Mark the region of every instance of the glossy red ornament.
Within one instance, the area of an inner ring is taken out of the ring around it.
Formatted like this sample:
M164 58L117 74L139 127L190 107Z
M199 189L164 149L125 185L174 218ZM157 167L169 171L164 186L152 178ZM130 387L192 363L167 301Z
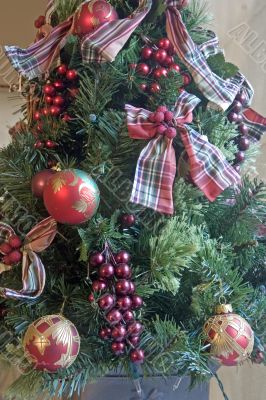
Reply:
M54 100L52 96L46 95L44 101L45 99L45 103L49 105L53 104Z
M107 294L103 296L98 300L98 304L100 308L100 309L104 310L108 310L109 309L114 305L115 301L114 297L112 295L108 294Z
M88 301L91 303L93 303L95 300L94 294L93 293L90 293L89 297L88 295Z
M101 265L98 272L99 277L102 278L110 279L113 278L115 271L113 265L109 263L105 263Z
M118 15L116 11L107 1L103 0L91 0L93 1L87 2L80 7L76 13L75 18L74 29L75 33L81 36L85 35L90 33L96 29L102 24L108 22L114 21L118 19Z
M65 101L64 97L62 95L58 95L53 98L53 103L55 106L59 106L60 107L64 105Z
M238 101L234 101L232 111L233 109L233 112L237 113L241 112L243 108L242 103Z
M142 297L141 297L137 295L133 295L131 298L132 302L132 309L135 310L139 309L143 307L143 301Z
M49 96L54 96L55 94L55 87L51 84L46 84L43 88L43 90L44 94L45 94Z
M60 75L66 75L66 74L68 70L68 68L66 64L61 64L57 69L57 73Z
M134 321L130 323L129 322L127 330L129 335L132 336L138 336L143 332L144 328L142 324L138 321Z
M115 289L117 294L120 295L125 295L129 293L130 289L130 285L129 281L125 279L121 279L116 282Z
M12 248L9 244L4 242L4 244L3 242L0 246L0 253L3 255L8 255L10 252L11 254Z
M139 86L140 90L144 92L147 90L147 84L145 83L141 83Z
M153 116L152 118L154 121L155 122L159 123L164 121L165 117L165 116L164 112L156 111Z
M59 80L54 81L53 85L54 87L57 91L61 91L65 89L65 85L63 81L58 79Z
M100 266L100 265L104 263L104 258L103 254L99 252L94 252L96 253L91 254L89 258L89 262L92 267Z
M130 358L133 363L138 364L142 364L144 362L145 358L145 354L143 350L139 349L135 349L130 352Z
M168 55L166 51L167 50L161 49L157 50L153 53L153 59L160 64L163 64L165 60Z
M106 289L107 287L107 285L105 281L101 280L95 280L92 284L92 288L94 292L100 292Z
M136 217L132 214L123 214L121 218L121 222L123 227L127 227L128 228L132 227L135 223L136 221Z
M240 151L236 153L235 158L236 162L239 163L240 163L244 162L245 158L245 153L242 151Z
M124 325L116 325L112 330L112 331L111 335L114 340L118 342L121 341L123 341L125 339L127 332L127 331Z
M146 60L150 59L153 54L153 49L150 47L144 47L141 52L141 55L142 59Z
M137 65L136 70L139 75L143 76L147 76L150 72L150 68L148 64L144 63L141 63Z
M18 235L13 235L9 237L8 244L12 247L10 248L16 249L21 247L22 246L22 242Z
M116 355L118 356L123 354L125 351L125 349L126 347L124 342L113 342L111 346L112 352Z
M172 127L170 127L166 129L165 134L169 139L174 139L176 137L177 133L176 128Z
M77 330L74 324L61 315L50 315L39 319L29 326L24 337L23 344L26 357L35 369L51 373L67 368L74 362L79 352L80 346L80 338Z
M183 85L185 86L189 85L192 81L192 80L191 76L187 73L182 73L181 76L182 74L183 81Z
M138 336L134 336L128 339L128 340L131 346L136 347L140 344L140 337Z
M129 263L131 259L131 257L129 253L127 251L123 250L119 252L114 256L116 262L119 263Z
M159 84L155 82L154 82L150 85L149 89L151 93L155 94L160 92L161 88Z
M15 250L13 251L9 254L8 255L11 265L19 263L22 259L22 254L19 250Z
M166 68L162 67L157 67L159 68L155 68L153 72L153 76L155 79L159 79L163 77L167 77L168 73L168 70Z
M35 142L34 146L36 149L40 149L44 147L44 145L42 141L39 140Z
M249 130L248 126L243 123L241 123L238 128L240 133L243 135L248 135L249 131Z
M164 61L163 65L168 66L166 67L170 67L173 63L174 65L174 58L172 56L168 55Z
M56 117L60 115L61 111L61 108L57 106L51 106L50 109L50 113L51 115Z
M240 114L238 114L238 117L236 123L238 124L242 124L243 122L243 116Z
M88 174L83 171L75 169L70 169L58 172L50 179L44 189L44 193L43 197L45 206L48 212L57 222L74 225L85 222L93 217L98 208L100 200L100 196L98 187L95 181Z
M69 69L66 73L66 76L67 80L71 81L75 80L78 76L77 71L73 69L70 70Z
M106 319L111 325L115 325L119 323L122 319L123 317L120 311L116 309L112 309L114 310L109 311L107 315L106 314Z
M34 121L39 121L40 120L42 115L41 112L37 111L36 111L33 116Z
M170 47L171 43L169 39L167 38L161 38L158 42L157 44L159 48L166 50Z
M125 311L131 308L132 304L132 301L129 296L124 296L117 299L117 306L120 310Z
M43 194L44 188L50 178L56 173L54 170L50 169L46 169L37 173L32 179L31 185L31 189L34 196L38 198L42 198L43 196Z
M167 129L167 126L166 126L162 124L158 126L156 132L157 133L161 135L164 135Z
M236 97L236 100L240 102L243 106L245 106L247 102L246 96L242 93L238 93Z
M179 65L175 63L171 63L173 64L170 64L169 69L170 71L174 71L178 73L182 72L181 71L181 69Z
M131 322L133 321L135 317L134 318L134 314L131 310L127 310L123 315L123 319L126 323Z
M132 281L128 282L130 283L130 289L128 293L128 294L132 294L130 295L134 294L136 289L135 285Z
M51 140L47 140L45 143L45 147L48 149L54 149L57 145L57 143Z
M106 340L105 341L110 339L111 338L112 330L108 327L104 327L106 328L101 328L99 332L99 336L102 340Z
M238 114L234 112L230 112L228 115L228 120L232 123L237 123L238 119Z
M128 264L124 263L119 263L115 269L115 276L118 278L123 279L127 279L131 278L132 274L132 271Z
M250 142L248 138L243 136L243 138L242 136L239 140L239 146L238 146L241 151L245 151L248 150L250 146Z

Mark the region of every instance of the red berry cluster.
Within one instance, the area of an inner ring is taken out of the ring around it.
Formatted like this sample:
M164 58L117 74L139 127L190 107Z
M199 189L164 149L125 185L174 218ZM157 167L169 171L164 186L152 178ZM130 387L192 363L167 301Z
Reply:
M176 137L177 132L174 123L174 114L170 111L168 110L166 106L159 106L156 111L149 116L149 121L150 121L157 124L157 129L156 133L161 135L165 135L170 139L172 139Z
M14 265L20 262L22 258L22 253L20 250L22 243L20 239L17 235L12 235L11 237L10 235L8 242L5 242L0 245L0 254L2 254L2 257L1 262L6 265Z
M143 326L135 317L134 312L143 307L143 299L135 293L135 285L131 280L132 274L132 270L129 264L131 257L129 253L123 250L114 255L106 250L102 253L96 252L91 255L89 260L90 266L97 269L97 278L92 285L92 292L89 296L89 302L96 302L104 314L105 321L107 322L107 326L100 328L99 336L102 340L111 341L111 350L117 356L123 355L128 347L130 350L130 358L133 363L143 363L145 358L143 350L138 347L140 342L140 336L143 331Z
M78 72L74 69L68 69L67 65L63 64L56 69L56 74L57 78L53 80L49 79L43 87L42 90L46 107L44 107L35 112L33 118L36 123L36 128L37 132L41 133L43 128L42 118L50 116L56 118L60 118L66 122L70 122L71 118L66 111L69 106L74 100L77 95L79 90L78 85ZM41 148L53 148L57 145L52 141L43 142L39 140L34 147Z
M233 103L232 108L228 116L229 121L238 125L238 129L240 134L238 140L238 151L235 156L235 164L236 164L235 168L240 171L240 166L238 165L245 160L245 154L244 152L248 150L250 145L250 142L248 138L248 133L249 131L247 126L243 122L243 118L242 114L243 110L247 104L246 103L246 99L244 94L239 93L236 97L235 101Z
M42 26L46 24L46 17L41 15L42 16L40 16L35 20L34 25L36 29L40 29Z
M179 65L175 63L174 56L175 51L173 46L168 38L161 38L157 43L150 46L146 46L142 48L141 55L142 61L141 63L132 65L136 70L137 74L144 77L151 77L155 81L148 85L144 82L140 84L140 90L145 91L152 93L152 94L160 92L161 88L160 84L157 82L163 77L167 77L170 71L174 71L180 74L181 70ZM191 81L190 75L182 73L184 85L188 85Z

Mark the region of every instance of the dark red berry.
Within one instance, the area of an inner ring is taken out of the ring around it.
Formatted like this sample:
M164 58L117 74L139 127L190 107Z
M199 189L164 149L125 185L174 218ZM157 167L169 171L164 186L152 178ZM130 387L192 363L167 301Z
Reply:
M117 325L112 329L112 333L111 334L112 338L116 341L123 341L125 338L127 334L127 330L126 330L125 326L121 325Z
M20 251L16 250L15 250L11 252L8 256L10 260L11 264L16 264L20 262L22 258L22 253Z
M233 106L232 111L236 113L237 113L241 112L242 108L243 108L242 103L238 101L235 101L233 104Z
M68 70L66 73L66 78L71 81L75 80L77 78L78 74L76 70L72 69L73 70Z
M240 133L243 135L248 135L249 131L248 126L243 123L241 123L238 128Z
M108 294L107 294L103 296L98 300L98 303L99 307L103 310L107 310L111 308L114 305L115 301L114 297L112 295Z
M121 263L120 264L119 263L115 269L115 274L117 278L126 279L127 279L131 278L132 274L132 270L131 269L128 265L129 264Z
M134 347L137 347L139 345L140 341L140 337L139 336L135 336L128 339L128 340L130 344Z
M170 47L171 43L169 39L167 38L161 38L158 42L157 44L159 48L166 50Z
M92 287L93 291L96 292L100 292L106 289L107 285L106 284L103 280L97 280L93 282Z
M135 224L136 220L135 216L132 214L123 214L121 218L121 222L123 227L125 227L129 228L133 226Z
M117 306L120 310L124 311L130 309L132 305L132 300L127 296L122 296L124 297L119 297L117 300Z
M143 332L144 328L142 324L138 321L134 321L128 324L128 326L127 331L128 329L128 334L131 336L138 336Z
M143 304L143 300L142 297L141 297L137 295L133 295L131 298L132 302L132 309L134 310L142 308Z
M65 75L67 73L68 69L67 65L63 64L61 64L57 69L57 73L60 75Z
M129 293L130 289L130 284L128 280L124 279L117 281L115 287L116 293L119 295L125 295Z
M239 146L238 146L241 151L245 151L248 150L249 146L250 146L250 142L249 139L243 136L243 137L240 138L239 142Z
M112 330L108 327L104 327L106 328L101 328L99 332L99 337L103 340L107 340L111 338L111 336Z
M131 310L127 310L123 315L123 319L126 323L134 321L134 314Z
M116 309L112 309L114 310L109 311L107 315L106 314L106 319L111 325L115 325L119 323L122 319L123 317L120 311Z
M121 251L115 255L115 259L116 263L129 263L131 259L131 257L129 253L123 250Z
M142 59L146 60L150 59L153 53L153 49L150 47L144 47L141 52L141 55Z
M96 252L92 254L91 253L89 260L90 265L93 267L99 266L100 265L104 263L104 258L103 254L100 253L100 252Z
M10 237L8 242L11 247L15 249L20 248L22 246L22 242L20 238L16 235L14 235Z
M93 303L95 300L94 294L92 292L88 297L88 301L91 303Z
M145 359L145 355L143 350L139 349L135 349L130 352L130 358L133 363L137 364L141 364L143 363Z
M109 279L113 278L114 274L114 268L112 264L108 263L105 263L101 265L98 271L99 277Z
M113 342L111 348L113 353L118 356L123 354L125 351L125 349L126 347L124 342Z
M245 153L241 151L240 150L237 154L236 152L236 162L238 163L242 163L245 159Z

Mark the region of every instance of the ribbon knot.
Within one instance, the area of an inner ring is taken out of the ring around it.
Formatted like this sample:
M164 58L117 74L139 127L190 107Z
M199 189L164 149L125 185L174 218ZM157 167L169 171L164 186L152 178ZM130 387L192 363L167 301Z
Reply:
M35 299L40 296L44 289L46 277L44 266L40 258L36 253L40 253L50 246L57 232L57 225L55 220L51 216L38 224L26 235L25 242L22 248L23 253L22 266L22 276L23 288L19 291L7 288L0 288L0 295L6 298L19 299ZM14 230L8 225L0 222L0 232L6 234L6 239L15 234ZM1 266L0 273L13 269L12 266L7 266L2 264Z
M144 109L126 105L128 133L131 138L136 139L149 140L138 159L131 198L133 202L166 214L173 214L174 210L173 201L173 186L176 174L176 156L173 144L173 139L177 131L180 136L189 159L191 177L196 184L210 201L214 201L221 192L228 187L240 182L240 177L234 169L226 160L221 151L210 143L197 132L187 125L193 121L193 110L201 101L195 96L183 91L176 103L174 110L170 115L174 118L170 121L171 129L175 129L175 134L168 136L161 133L162 118L160 110L154 113ZM164 117L169 111L164 109Z

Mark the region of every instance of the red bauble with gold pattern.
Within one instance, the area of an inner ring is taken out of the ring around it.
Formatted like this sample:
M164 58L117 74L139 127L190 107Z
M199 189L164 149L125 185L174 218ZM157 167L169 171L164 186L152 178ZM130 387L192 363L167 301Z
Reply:
M61 315L51 315L40 318L29 326L24 338L23 343L26 358L32 363L35 369L50 373L54 373L61 369L67 368L74 363L79 353L80 345L80 336L74 324Z
M102 24L109 22L114 21L118 19L118 15L115 9L107 1L103 0L93 0L84 4L83 4L77 12L75 16L75 24L74 29L75 33L81 36L85 35L90 33L96 29Z
M217 314L209 319L204 326L204 332L207 338L207 342L211 344L210 351L211 355L220 361L220 363L226 366L235 366L246 360L252 353L254 345L254 334L248 322L240 316L233 313L232 306L229 304L225 305L221 305L217 307Z
M83 223L93 217L98 208L100 200L100 195L98 187L95 181L88 174L83 171L75 169L68 169L57 173L49 179L44 189L43 197L45 206L49 214L59 223L74 225Z

